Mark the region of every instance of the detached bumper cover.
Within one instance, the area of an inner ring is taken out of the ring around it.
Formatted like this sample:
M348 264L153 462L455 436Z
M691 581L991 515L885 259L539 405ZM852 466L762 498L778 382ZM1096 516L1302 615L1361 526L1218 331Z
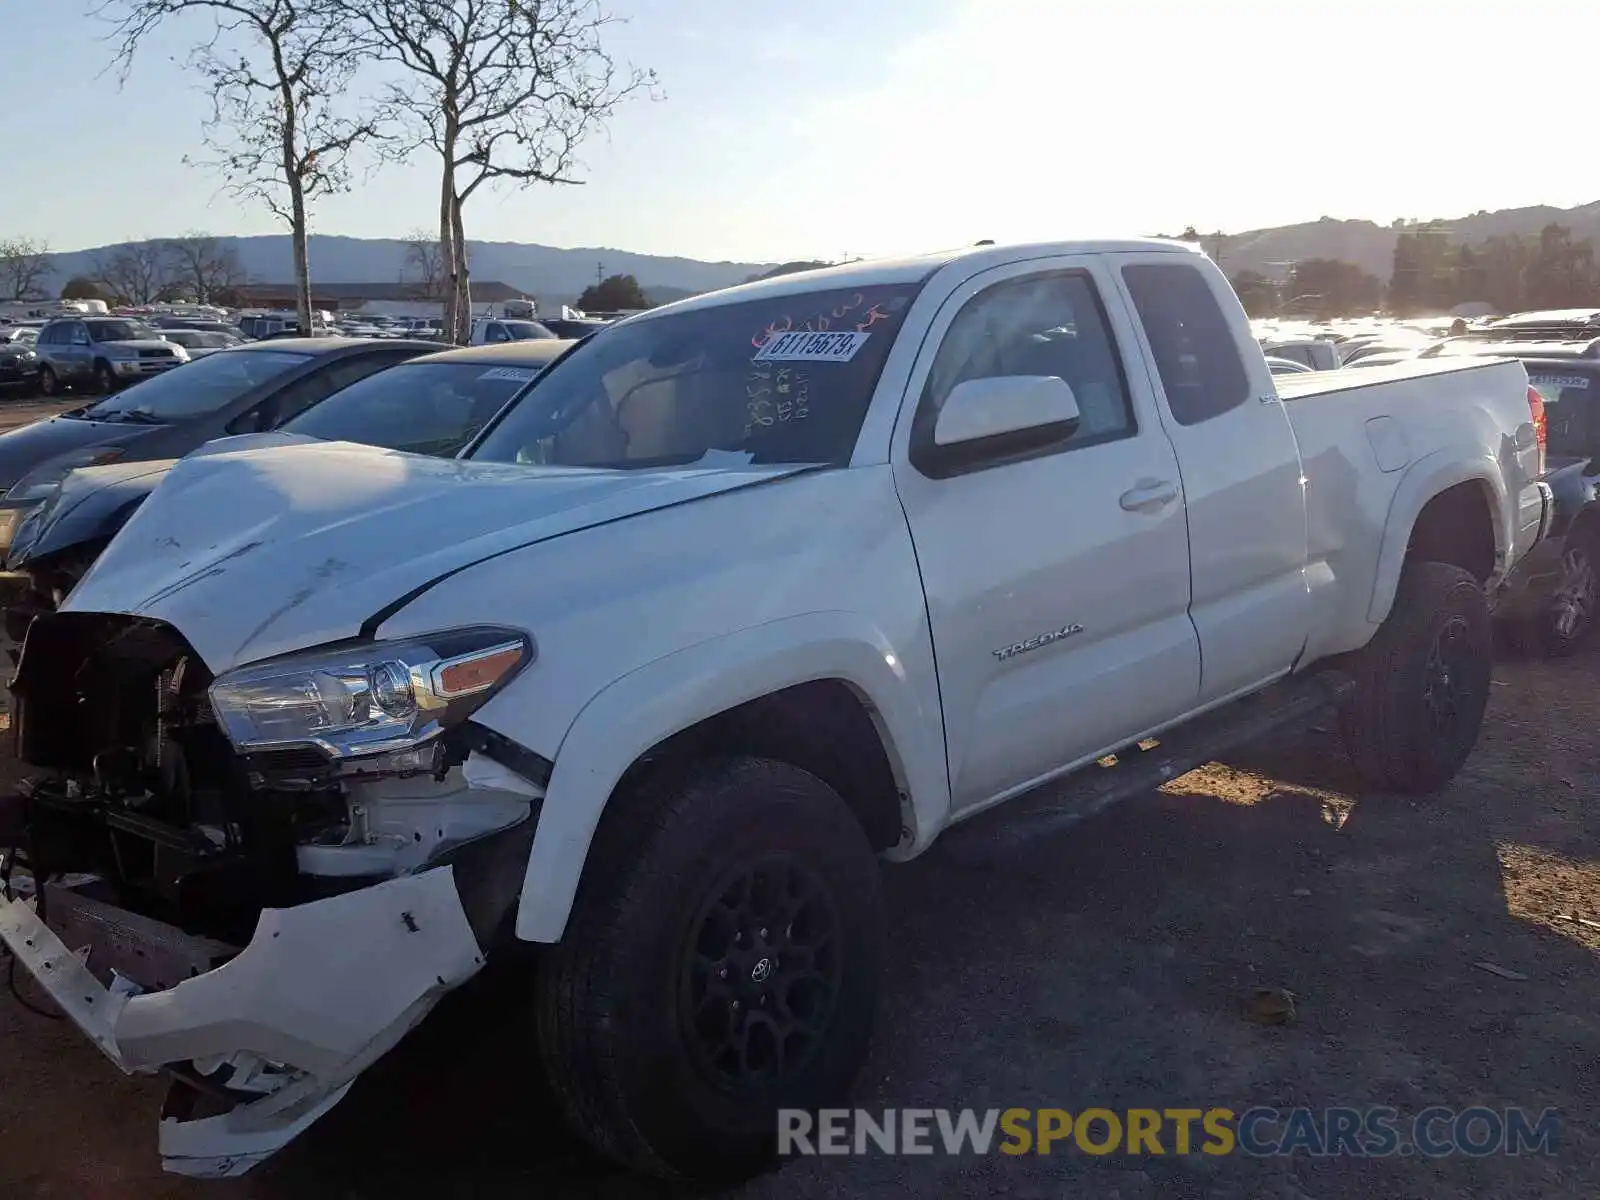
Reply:
M217 1177L242 1174L289 1142L341 1099L356 1076L416 1026L444 993L461 985L483 967L484 957L457 889L452 866L441 866L305 905L263 912L249 945L228 963L164 991L134 995L102 985L89 968L37 915L30 901L0 902L0 937L35 980L115 1065L131 1074L190 1064L203 1076L225 1063L258 1082L225 1112L185 1120L164 1114L159 1137L164 1167L180 1174Z

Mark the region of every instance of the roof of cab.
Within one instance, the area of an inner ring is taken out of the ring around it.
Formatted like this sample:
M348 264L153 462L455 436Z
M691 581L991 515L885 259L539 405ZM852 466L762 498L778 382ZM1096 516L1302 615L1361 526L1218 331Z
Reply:
M575 340L540 338L446 350L422 356L412 362L481 363L491 365L522 366L547 364L573 344Z
M624 319L629 322L648 319L657 315L832 288L846 288L924 281L945 266L961 261L974 272L1028 258L1090 254L1139 252L1201 253L1198 247L1187 243L1158 239L1122 239L1038 243L980 244L907 257L865 260L758 280L691 297Z

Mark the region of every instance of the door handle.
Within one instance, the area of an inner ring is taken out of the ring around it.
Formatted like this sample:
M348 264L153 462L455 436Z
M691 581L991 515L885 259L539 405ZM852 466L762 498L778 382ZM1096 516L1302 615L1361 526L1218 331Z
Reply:
M1177 485L1169 481L1141 481L1135 487L1121 495L1119 502L1123 509L1132 512L1155 512L1176 500L1178 493Z

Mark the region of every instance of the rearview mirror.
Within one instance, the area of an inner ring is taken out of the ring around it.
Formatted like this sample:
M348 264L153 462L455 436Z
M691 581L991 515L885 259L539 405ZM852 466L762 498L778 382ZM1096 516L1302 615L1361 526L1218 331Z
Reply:
M934 445L943 452L959 446L984 455L1018 453L1068 439L1076 431L1082 415L1070 385L1055 376L1002 376L967 380L951 390L940 411L934 428Z

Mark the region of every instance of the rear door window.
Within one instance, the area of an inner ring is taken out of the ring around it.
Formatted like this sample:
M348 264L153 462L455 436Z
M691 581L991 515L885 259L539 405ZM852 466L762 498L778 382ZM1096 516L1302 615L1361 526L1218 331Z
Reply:
M1220 416L1243 404L1250 394L1250 379L1235 339L1233 327L1199 268L1186 264L1147 263L1125 265L1122 273L1150 345L1170 411L1181 425L1194 425Z

